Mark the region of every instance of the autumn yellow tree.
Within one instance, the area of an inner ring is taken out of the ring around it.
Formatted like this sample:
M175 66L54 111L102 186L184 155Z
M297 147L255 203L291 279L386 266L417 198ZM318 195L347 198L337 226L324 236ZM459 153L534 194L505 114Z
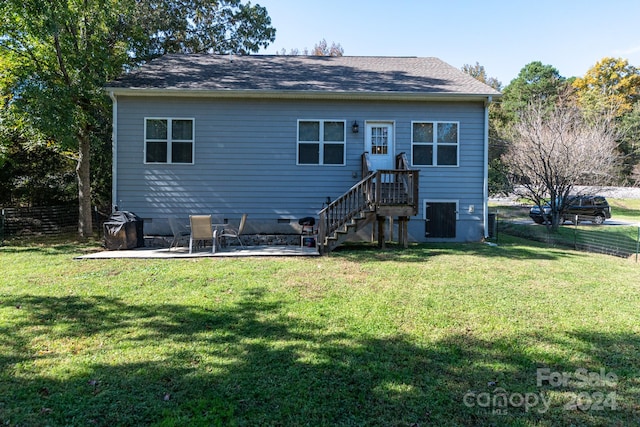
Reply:
M331 56L338 57L343 56L344 50L341 45L334 42L329 47L325 39L322 39L319 43L315 45L313 51L312 49L311 55L316 56Z
M588 70L584 77L576 79L573 84L580 106L593 120L604 114L612 114L616 119L614 124L617 129L618 141L618 148L623 159L620 171L619 181L623 184L636 184L640 175L640 147L639 143L640 129L640 69L630 64L626 59L605 57Z
M629 64L627 59L605 57L588 70L584 77L574 79L573 86L576 90L581 107L586 110L591 111L613 110L615 115L619 117L631 111L634 105L640 98L640 70L634 66Z

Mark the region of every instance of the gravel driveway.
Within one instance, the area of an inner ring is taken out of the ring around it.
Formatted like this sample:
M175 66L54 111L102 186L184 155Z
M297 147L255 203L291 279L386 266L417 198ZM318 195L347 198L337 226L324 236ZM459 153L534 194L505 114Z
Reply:
M574 194L579 193L584 194L601 195L609 198L632 199L640 199L640 187L592 187L576 186L572 192ZM517 200L518 196L514 195L508 195L510 196L490 197L490 200L506 202Z
M604 196L610 198L633 199L640 199L640 187L601 187L597 188L581 187L575 187L574 193L581 192L592 194L596 194Z

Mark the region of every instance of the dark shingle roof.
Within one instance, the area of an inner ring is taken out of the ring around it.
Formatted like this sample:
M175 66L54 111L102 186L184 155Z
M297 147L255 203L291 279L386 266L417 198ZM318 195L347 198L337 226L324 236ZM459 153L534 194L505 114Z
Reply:
M361 57L353 56L333 57L253 55L249 56L203 55L191 55L171 54L154 60L135 71L125 75L107 85L109 90L127 89L142 90L220 92L255 92L373 94L397 94L499 96L499 92L435 57Z

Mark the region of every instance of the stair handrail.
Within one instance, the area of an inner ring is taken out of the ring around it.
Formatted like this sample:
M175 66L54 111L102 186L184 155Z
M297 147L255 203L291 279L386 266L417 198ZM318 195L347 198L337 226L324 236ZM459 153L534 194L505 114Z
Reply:
M409 170L410 168L409 161L408 163L408 158L405 152L402 152L396 155L396 169L405 170Z
M362 176L361 174L361 178L367 177L371 173L373 169L372 166L369 152L364 151L361 157Z
M405 187L407 192L412 191L412 200L417 203L419 192L418 184L417 180L419 175L407 175L402 178L402 181ZM412 170L409 163L408 158L405 152L400 152L396 157L396 169L405 170Z
M322 248L325 243L327 237L335 232L353 219L357 215L365 211L371 210L374 205L373 184L379 173L373 172L366 176L338 198L327 205L319 213L318 236L318 243Z
M318 238L318 243L321 252L325 252L325 245L327 241L327 237L333 234L338 230L342 228L356 216L366 212L374 212L382 200L381 190L383 181L390 182L401 182L409 199L391 197L394 201L405 204L409 203L417 206L418 190L418 171L410 169L406 154L400 152L396 157L396 169L390 170L380 170L372 172L372 168L369 153L365 151L362 155L362 179L346 192L319 211Z

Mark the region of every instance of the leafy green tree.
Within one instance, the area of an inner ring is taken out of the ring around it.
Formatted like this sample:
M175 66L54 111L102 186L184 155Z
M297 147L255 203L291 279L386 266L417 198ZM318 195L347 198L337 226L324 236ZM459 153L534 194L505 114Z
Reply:
M502 109L509 118L510 121L515 121L517 112L524 110L530 103L534 102L549 105L554 105L557 100L560 93L564 90L566 79L560 75L557 69L550 65L544 65L539 61L534 61L524 66L519 73L517 77L506 86L503 92L503 97L501 103Z
M616 122L616 126L620 135L618 147L623 157L623 162L621 170L621 178L622 184L635 186L640 185L640 101L636 101L632 110L624 113Z
M566 87L566 81L554 67L535 61L524 66L516 77L502 91L503 97L490 108L489 145L489 188L490 194L501 194L513 192L512 181L507 177L508 165L504 165L504 156L510 148L512 142L513 128L521 119L521 113L532 103L542 104L553 107L559 95ZM477 74L482 75L483 69L477 66L468 66L471 75Z
M247 53L256 51L273 41L276 35L266 10L258 5L244 4L239 0L3 0L0 4L0 83L3 88L3 119L0 126L28 129L59 145L60 151L75 152L79 208L79 235L85 237L92 235L91 196L91 148L107 144L110 122L110 104L102 89L106 82L115 78L124 71L166 53L181 52L224 52Z
M66 204L74 202L77 198L77 190L73 168L73 160L59 152L56 145L30 137L28 141L23 141L18 137L14 137L15 144L5 145L6 155L6 160L0 170L0 205L9 206L19 205L40 206L55 204Z
M502 83L496 78L488 76L485 67L476 62L475 65L464 64L461 70L465 73L486 84L496 90L500 91L502 88Z
M141 61L146 61L167 53L225 53L248 54L256 52L266 47L275 40L275 30L271 24L266 8L249 3L243 4L241 0L127 0L136 5L134 12L124 24L131 29L132 37L132 53Z
M488 182L488 190L490 195L509 194L512 190L512 188L506 174L507 169L503 163L501 157L505 153L506 143L502 137L500 131L504 126L504 115L501 108L501 104L494 102L489 105L489 149ZM502 88L502 83L496 78L488 76L485 67L476 62L475 65L466 64L460 69L465 73L486 84L499 92Z

